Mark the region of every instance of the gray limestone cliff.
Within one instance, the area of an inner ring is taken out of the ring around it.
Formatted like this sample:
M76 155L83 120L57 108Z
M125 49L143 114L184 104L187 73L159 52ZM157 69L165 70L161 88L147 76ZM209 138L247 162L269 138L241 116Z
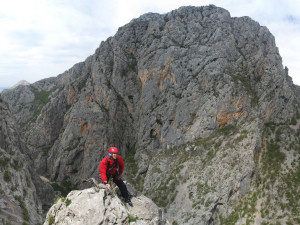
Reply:
M288 69L283 67L281 58L273 36L267 29L248 17L234 18L224 9L212 5L203 7L183 7L165 14L148 13L119 28L115 35L102 42L94 54L56 77L42 80L27 86L21 86L3 93L3 97L9 104L27 147L26 154L30 156L40 174L61 185L82 189L88 187L80 183L82 179L93 177L99 180L98 165L110 146L117 146L126 160L125 177L148 197L165 210L167 218L174 224L261 224L265 222L286 224L299 222L300 146L299 131L299 87L295 86L288 74Z
M8 104L6 103L0 98L0 168L0 224L38 224L43 220L48 208L52 205L54 198L54 192L50 185L42 181L32 166L31 160L28 157L24 152L26 148L25 144L21 140L20 135L16 127L15 122L8 108Z

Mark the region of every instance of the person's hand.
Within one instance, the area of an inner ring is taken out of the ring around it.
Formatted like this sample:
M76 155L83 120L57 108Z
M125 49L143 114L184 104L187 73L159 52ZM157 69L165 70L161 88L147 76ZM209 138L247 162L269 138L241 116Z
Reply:
M110 189L110 184L107 183L106 186L106 188Z

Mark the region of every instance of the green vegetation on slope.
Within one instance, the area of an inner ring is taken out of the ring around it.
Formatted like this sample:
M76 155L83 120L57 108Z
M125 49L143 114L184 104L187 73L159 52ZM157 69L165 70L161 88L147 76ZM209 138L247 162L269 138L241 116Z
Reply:
M253 185L255 185L255 191L250 192L236 203L234 209L227 218L220 217L221 224L235 224L239 219L243 218L246 224L253 224L255 219L260 219L263 224L300 224L300 157L299 153L300 147L300 138L299 131L294 131L287 125L282 124L268 123L265 127L263 139L263 146L257 150L255 158L256 169L253 181ZM293 159L291 163L287 162L287 153ZM283 140L283 136L288 137Z

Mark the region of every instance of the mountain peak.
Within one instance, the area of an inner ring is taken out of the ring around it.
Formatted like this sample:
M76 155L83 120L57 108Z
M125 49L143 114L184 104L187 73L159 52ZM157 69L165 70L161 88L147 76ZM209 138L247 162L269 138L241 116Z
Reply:
M27 86L25 85L30 85L30 83L29 82L25 80L22 80L18 82L9 89L13 89L17 87L22 85Z

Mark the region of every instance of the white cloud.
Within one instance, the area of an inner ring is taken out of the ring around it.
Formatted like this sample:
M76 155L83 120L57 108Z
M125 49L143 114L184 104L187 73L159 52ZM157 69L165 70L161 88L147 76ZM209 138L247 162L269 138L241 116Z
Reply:
M300 34L300 1L292 0L178 0L126 0L113 0L109 1L101 0L10 0L1 4L0 11L0 41L1 45L0 58L0 86L10 86L23 79L33 82L47 77L56 76L73 66L74 64L84 60L95 51L101 42L114 35L118 28L147 12L166 13L181 6L192 5L197 6L213 4L227 9L232 16L249 16L264 26L267 26L276 39L277 46L283 59L284 66L287 65L295 83L300 84L300 67L298 62L300 58L300 44L297 40Z
M0 55L0 77L1 81L0 86L10 86L22 79L26 79L30 82L34 82L43 78L58 75L71 67L76 63L85 60L86 57L94 53L100 42L113 33L110 23L110 17L111 5L107 4L107 1L89 0L82 1L80 0L65 1L53 0L11 0L2 5L0 9L0 42L2 45Z

